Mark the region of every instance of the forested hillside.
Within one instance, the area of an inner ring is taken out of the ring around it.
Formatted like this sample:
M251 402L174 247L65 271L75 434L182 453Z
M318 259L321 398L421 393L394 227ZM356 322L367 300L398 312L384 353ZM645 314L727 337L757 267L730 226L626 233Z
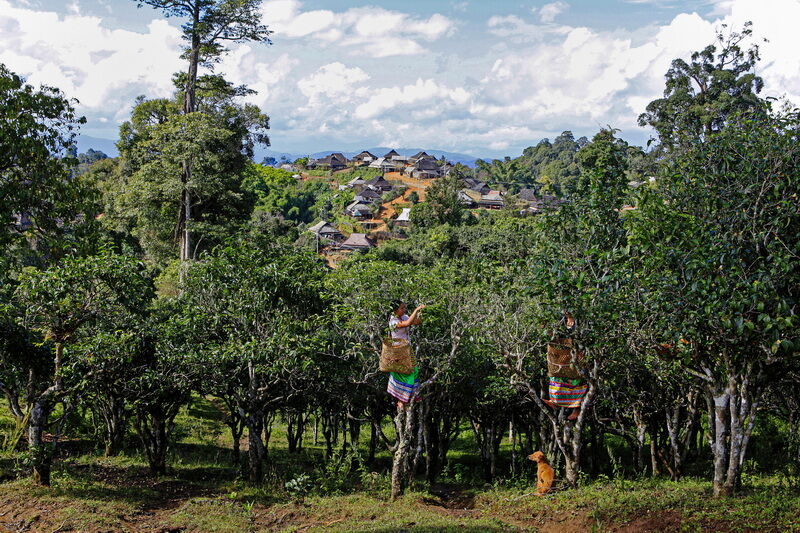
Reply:
M0 213L7 222L0 234L0 390L3 394L1 508L17 531L74 529L165 530L275 530L312 527L350 530L348 519L367 530L454 526L496 531L537 528L532 517L581 513L564 528L621 527L635 519L641 530L676 530L684 519L695 528L777 531L799 527L800 445L800 210L800 114L788 103L761 99L757 48L747 48L751 29L727 33L688 60L673 61L663 98L651 102L639 119L655 131L648 151L627 144L610 128L576 140L570 131L527 148L521 157L456 167L414 199L403 236L339 259L332 269L305 230L321 219L349 223L341 214L354 196L345 179L382 177L371 170L301 175L253 162L254 147L268 145L269 116L241 98L250 91L202 69L226 52L226 42L268 43L257 0L228 2L144 2L184 21L186 71L175 76L172 98L139 98L120 130L119 157L75 153L75 135L83 123L69 97L55 88L35 87L0 65ZM388 374L378 370L384 338L408 326L416 369L406 399L387 394ZM514 196L526 188L559 201L530 215L509 201L503 209L467 209L459 193L470 178ZM553 371L545 354L566 344L572 385L583 389L577 405L553 403ZM538 476L527 456L541 450L555 470L555 494L532 504ZM36 509L46 505L60 512L57 524ZM660 514L652 524L641 518L650 509ZM635 496L603 497L604 488ZM87 519L94 507L108 524ZM432 504L451 514L429 516Z

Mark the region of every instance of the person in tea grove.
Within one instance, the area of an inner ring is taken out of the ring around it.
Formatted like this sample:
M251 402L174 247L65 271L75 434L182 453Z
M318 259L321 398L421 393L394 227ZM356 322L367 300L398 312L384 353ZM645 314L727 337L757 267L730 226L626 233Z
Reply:
M420 313L427 306L419 305L410 316L406 313L406 304L400 300L392 303L393 312L389 315L389 327L392 339L404 340L409 342L409 330L412 325L418 325L422 323ZM398 408L415 397L416 390L419 386L419 366L415 366L411 374L405 375L390 371L387 392L397 400Z
M549 393L550 399L542 399L544 403L554 409L561 407L573 410L567 418L569 420L576 420L580 413L582 403L588 391L587 383L580 379L573 379L553 376L549 376ZM567 310L564 313L563 330L564 336L568 336L576 330L576 320Z

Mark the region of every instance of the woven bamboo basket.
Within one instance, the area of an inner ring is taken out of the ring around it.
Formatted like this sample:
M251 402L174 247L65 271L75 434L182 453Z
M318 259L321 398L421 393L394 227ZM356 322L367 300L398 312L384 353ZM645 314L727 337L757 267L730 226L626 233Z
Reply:
M582 377L572 363L571 358L571 354L573 347L572 339L566 338L560 338L548 343L547 352L548 376L557 377L568 379L582 379ZM577 362L580 363L584 361L585 352L581 350L577 352Z
M416 363L410 344L407 340L399 339L393 339L388 337L383 339L381 352L379 370L383 372L395 372L401 374L407 375L412 373Z

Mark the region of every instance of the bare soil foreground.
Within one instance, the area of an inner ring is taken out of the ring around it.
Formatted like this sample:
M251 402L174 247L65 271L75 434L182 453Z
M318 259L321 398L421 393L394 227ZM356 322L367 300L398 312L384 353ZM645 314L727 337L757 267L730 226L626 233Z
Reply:
M529 488L467 488L450 484L435 485L424 491L414 492L391 504L380 489L337 496L294 498L264 489L255 489L228 477L232 473L207 467L177 467L174 476L152 480L143 467L118 458L112 461L85 457L62 464L51 489L34 487L25 479L0 484L0 531L31 532L237 532L254 531L429 532L440 531L476 532L536 531L558 533L590 531L635 532L731 531L735 532L800 531L800 495L780 487L777 479L758 479L736 499L718 502L709 498L710 488L706 482L687 480L677 483L658 481L598 483L538 499Z

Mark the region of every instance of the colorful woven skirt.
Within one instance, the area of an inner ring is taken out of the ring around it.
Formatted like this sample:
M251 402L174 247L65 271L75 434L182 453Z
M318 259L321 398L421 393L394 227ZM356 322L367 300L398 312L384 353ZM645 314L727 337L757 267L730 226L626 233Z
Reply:
M565 408L575 408L580 407L582 402L588 391L588 387L582 380L578 380L555 377L550 377L549 386L549 393L551 401L557 406Z
M419 385L419 367L415 367L413 372L407 375L391 372L389 374L389 379L387 388L387 392L396 399L405 402L409 402L414 395Z

